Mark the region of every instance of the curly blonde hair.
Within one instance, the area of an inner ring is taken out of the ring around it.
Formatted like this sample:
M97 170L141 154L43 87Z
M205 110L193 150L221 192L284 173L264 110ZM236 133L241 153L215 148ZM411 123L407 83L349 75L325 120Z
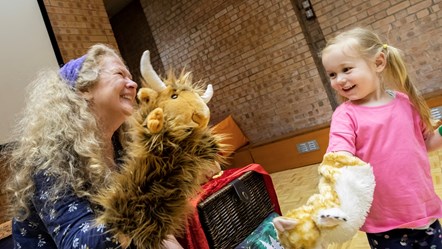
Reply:
M91 47L87 53L74 87L70 87L59 75L58 70L47 70L40 72L38 76L28 87L27 101L21 119L16 125L15 134L16 142L12 143L6 150L9 154L8 164L12 173L7 186L11 203L10 214L20 221L26 219L29 214L29 207L35 187L33 177L39 173L51 174L56 180L48 199L47 203L53 203L58 195L62 195L68 185L77 196L88 198L105 182L110 170L104 160L103 143L96 119L90 108L88 102L80 93L92 88L97 83L102 57L114 56L121 58L112 48L102 44L98 44Z

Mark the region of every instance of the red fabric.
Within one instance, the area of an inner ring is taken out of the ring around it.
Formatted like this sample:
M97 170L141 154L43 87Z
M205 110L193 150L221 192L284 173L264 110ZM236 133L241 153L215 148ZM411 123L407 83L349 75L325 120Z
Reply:
M189 218L184 237L178 240L185 249L210 249L203 229L200 222L198 212L196 209L197 204L223 187L230 182L239 177L243 174L249 171L253 171L262 174L269 196L274 206L274 211L281 216L281 212L279 204L272 180L270 176L260 164L250 164L250 165L240 168L229 169L224 171L223 175L204 184L202 193L196 198L192 202L195 208L195 212L191 218Z

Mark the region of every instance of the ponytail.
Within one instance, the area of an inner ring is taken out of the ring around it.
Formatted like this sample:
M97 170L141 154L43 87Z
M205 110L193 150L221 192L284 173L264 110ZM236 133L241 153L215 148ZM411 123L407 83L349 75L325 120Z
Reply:
M393 83L398 90L407 94L413 106L415 107L419 114L421 119L425 126L427 131L431 131L433 130L432 126L430 110L425 100L413 83L412 83L410 79L404 62L401 55L401 51L395 47L389 46L384 47L384 52L386 53L387 63L383 73L386 79Z

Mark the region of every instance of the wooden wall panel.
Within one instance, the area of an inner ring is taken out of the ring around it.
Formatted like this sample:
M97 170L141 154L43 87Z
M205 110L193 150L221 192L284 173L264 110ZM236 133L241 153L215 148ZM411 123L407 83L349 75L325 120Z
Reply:
M428 105L430 108L442 106L442 92L439 94L429 98L426 100Z
M254 163L254 161L249 147L248 147L241 149L234 153L230 159L229 157L229 165L227 165L227 168L238 168L243 167L252 163Z
M257 163L261 165L270 173L286 170L309 165L321 162L328 145L328 140L329 128L324 128L322 129L305 134L285 139L280 141L259 146L251 149L251 153L255 163ZM303 153L299 153L297 149L297 144L312 140L315 139L319 146L319 150Z

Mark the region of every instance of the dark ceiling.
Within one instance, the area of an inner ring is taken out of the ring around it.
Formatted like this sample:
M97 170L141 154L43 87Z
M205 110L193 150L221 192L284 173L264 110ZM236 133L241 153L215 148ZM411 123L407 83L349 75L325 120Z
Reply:
M109 17L110 18L112 17L117 13L131 2L134 0L103 0L104 2L105 7Z

